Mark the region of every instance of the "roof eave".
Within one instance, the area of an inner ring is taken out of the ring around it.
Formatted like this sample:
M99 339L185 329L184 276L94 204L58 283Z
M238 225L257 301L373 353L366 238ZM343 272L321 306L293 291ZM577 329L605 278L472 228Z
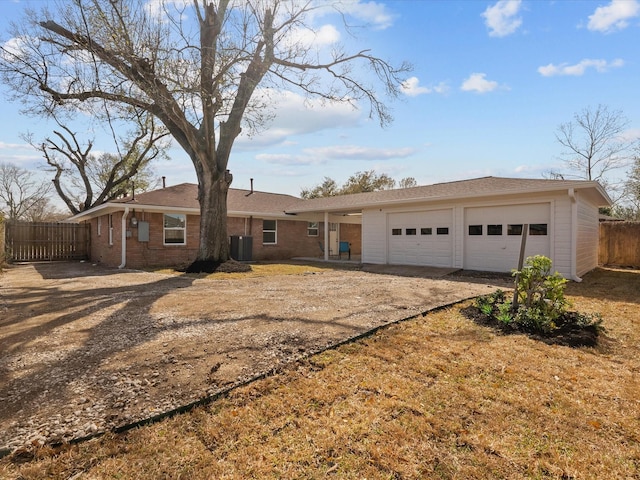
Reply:
M438 202L461 199L484 198L494 196L502 196L526 193L543 193L568 190L570 188L580 189L595 188L605 201L607 206L612 204L612 201L601 185L595 181L566 181L561 185L551 185L543 187L538 186L521 189L515 189L498 192L493 191L485 193L453 194L430 197L416 197L397 199L375 201L371 201L349 205L342 204L325 208L308 208L287 210L288 213L336 212L353 211L360 211L367 208L378 208L382 206L392 206L412 204L423 202ZM339 196L334 197L338 200Z

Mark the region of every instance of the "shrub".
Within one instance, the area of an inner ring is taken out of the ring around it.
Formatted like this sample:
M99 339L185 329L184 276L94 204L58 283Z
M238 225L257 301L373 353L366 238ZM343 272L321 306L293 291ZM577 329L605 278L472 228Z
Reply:
M559 328L559 322L564 325L571 324L579 328L594 327L598 330L604 330L601 326L602 320L600 314L585 314L567 311L570 304L563 294L567 281L558 273L551 273L552 260L544 256L538 255L526 258L524 269L517 271L512 271L516 281L513 301L507 297L504 291L498 290L494 293L478 297L475 302L476 307L485 315L495 319L504 325L509 325L519 330L535 333L550 334Z

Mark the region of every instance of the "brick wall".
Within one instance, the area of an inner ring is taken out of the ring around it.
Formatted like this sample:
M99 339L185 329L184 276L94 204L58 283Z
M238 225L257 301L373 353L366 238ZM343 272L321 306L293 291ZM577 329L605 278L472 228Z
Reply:
M163 245L163 213L137 213L138 221L149 222L149 242L138 242L138 228L127 222L126 229L130 233L127 237L127 268L138 268L168 266L185 266L191 263L197 256L199 241L199 216L188 215L186 221L186 245ZM321 257L320 243L324 237L324 224L319 222L318 236L308 236L308 221L287 220L277 219L277 244L263 244L263 219L230 217L228 221L228 235L252 236L252 260L284 260L296 257ZM112 214L113 236L113 244L109 245L109 214L91 220L91 261L113 267L121 265L121 228L122 212L116 212ZM353 254L361 253L360 225L344 224L341 227L341 240L350 242Z

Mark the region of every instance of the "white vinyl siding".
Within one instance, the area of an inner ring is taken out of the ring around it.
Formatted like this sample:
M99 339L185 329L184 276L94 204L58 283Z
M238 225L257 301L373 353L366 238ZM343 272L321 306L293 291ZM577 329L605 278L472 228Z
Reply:
M577 213L577 233L576 258L576 274L579 276L597 267L598 261L599 227L598 208L582 200L578 196Z
M417 259L415 247L409 244L421 240L421 228L433 228L432 236L437 237L436 228L443 225L429 225L413 221L425 212L449 211L449 238L451 262L448 266L473 270L508 272L517 267L521 241L521 235L508 235L508 225L547 224L547 236L528 236L525 255L544 254L553 260L553 269L567 278L573 278L574 271L579 276L597 266L598 231L597 208L576 192L577 203L572 214L572 202L568 191L559 191L549 194L540 193L515 195L505 198L498 198L488 201L459 200L450 202L439 202L429 207L416 205L410 209L390 208L379 208L365 209L362 216L363 263L376 263L417 264L435 267L444 263L427 258ZM469 224L483 225L482 235L468 236ZM488 225L502 225L502 235L487 235ZM406 235L406 228L416 228L416 235ZM400 229L402 235L392 235L392 229Z
M383 264L387 263L386 256L386 231L387 227L386 220L386 213L380 210L377 209L373 210L364 210L362 216L362 259L363 263L378 264Z

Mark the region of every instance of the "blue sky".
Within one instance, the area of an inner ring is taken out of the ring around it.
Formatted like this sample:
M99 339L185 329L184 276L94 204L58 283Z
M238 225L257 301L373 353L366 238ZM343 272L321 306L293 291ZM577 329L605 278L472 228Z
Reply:
M375 55L399 63L406 59L414 66L401 99L391 104L394 122L384 129L367 118L367 111L315 105L315 109L305 109L298 94L282 95L274 121L262 134L252 138L238 138L229 165L234 177L233 188L248 188L252 177L258 190L299 195L301 189L319 184L326 175L341 183L357 171L375 170L395 178L414 177L420 185L489 175L540 178L545 171L562 169L555 133L560 124L571 120L575 112L602 104L622 112L630 121L627 135L640 138L640 0L437 1L404 0L361 2L350 1L350 10L368 27L360 30L358 40L351 39L334 23L337 19L325 15L314 20L316 26L348 45L370 47ZM18 104L7 102L5 86L0 87L0 161L7 161L35 171L45 162L20 139L20 133L30 131L40 138L50 133L52 125L20 115ZM168 185L196 181L193 165L179 148L171 149L171 160L156 164L157 176L166 175ZM8 41L7 22L20 16L26 2L0 0L0 40ZM29 2L37 7L47 3L43 0Z

